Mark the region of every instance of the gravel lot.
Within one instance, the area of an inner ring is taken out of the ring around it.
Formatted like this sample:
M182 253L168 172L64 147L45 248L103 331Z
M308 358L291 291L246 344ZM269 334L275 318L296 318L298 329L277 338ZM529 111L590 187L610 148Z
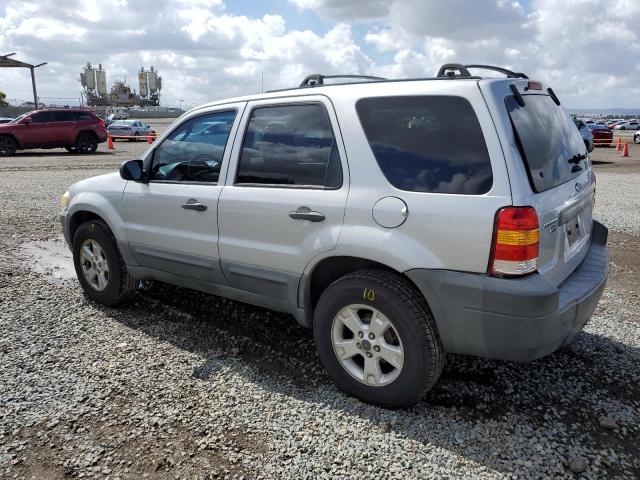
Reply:
M590 478L640 478L640 259L640 147L631 144L631 159L621 160L611 148L599 148L593 153L598 179L596 214L610 229L611 274L604 297L591 322L573 344L540 361L518 364L451 355L441 380L425 401L407 411L388 411L363 404L337 391L316 360L311 334L283 314L157 283L147 284L134 303L115 310L86 302L68 267L68 250L61 244L57 222L58 198L72 182L115 169L125 159L135 158L148 145L117 141L114 152L101 145L98 156L71 156L60 150L26 152L0 161L0 360L0 478L159 478L163 479L256 478Z

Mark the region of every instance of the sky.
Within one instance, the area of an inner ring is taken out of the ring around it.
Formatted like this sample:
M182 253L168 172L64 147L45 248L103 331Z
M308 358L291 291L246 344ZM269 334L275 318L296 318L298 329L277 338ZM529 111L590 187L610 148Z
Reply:
M163 79L161 103L166 106L191 106L227 97L260 92L262 77L265 90L296 86L307 74L362 74L398 78L431 77L443 63L491 64L526 72L531 77L549 83L570 108L640 108L640 0L144 0L0 0L0 54L16 52L15 58L35 64L49 62L36 71L40 99L80 97L79 74L86 62L104 65L108 86L124 78L137 89L136 74L140 67L156 67ZM25 69L0 69L0 89L11 99L32 99L29 72Z

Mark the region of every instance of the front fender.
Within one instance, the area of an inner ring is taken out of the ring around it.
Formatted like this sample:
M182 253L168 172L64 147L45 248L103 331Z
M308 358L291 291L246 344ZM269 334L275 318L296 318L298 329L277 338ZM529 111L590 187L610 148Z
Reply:
M89 192L79 192L72 197L66 215L66 229L69 229L71 219L76 213L83 212L89 212L98 216L103 219L110 229L118 242L126 242L126 235L125 222L122 213L122 192L105 193Z

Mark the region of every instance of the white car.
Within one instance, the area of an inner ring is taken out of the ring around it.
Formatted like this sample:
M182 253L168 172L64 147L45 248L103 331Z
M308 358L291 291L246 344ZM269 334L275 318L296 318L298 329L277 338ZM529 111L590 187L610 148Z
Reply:
M614 128L616 130L637 130L640 126L640 122L636 120L632 120L634 121L621 122L615 125Z

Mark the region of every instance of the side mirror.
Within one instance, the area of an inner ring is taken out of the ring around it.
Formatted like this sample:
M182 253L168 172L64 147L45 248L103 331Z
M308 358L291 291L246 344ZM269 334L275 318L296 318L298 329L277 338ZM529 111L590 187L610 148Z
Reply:
M120 167L120 174L121 178L125 180L136 181L141 181L143 178L143 163L141 159L132 160L123 162Z

